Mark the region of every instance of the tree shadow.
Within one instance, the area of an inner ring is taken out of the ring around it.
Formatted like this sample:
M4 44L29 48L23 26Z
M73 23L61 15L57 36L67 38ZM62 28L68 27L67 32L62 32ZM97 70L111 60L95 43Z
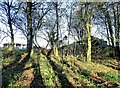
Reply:
M41 74L40 67L40 63L39 59L37 59L37 63L33 62L34 66L35 64L35 69L33 70L35 70L34 74L34 78L31 83L30 86L30 88L45 88L45 87Z
M19 63L17 62L19 62L21 58L21 54L15 55L15 59L12 54L12 56L15 60L8 65L3 67L5 68L3 69L8 69L6 68L14 66L17 64ZM5 60L5 59L4 58L4 60Z
M13 80L18 80L19 78L18 74L21 74L24 70L25 65L26 63L29 59L30 58L26 55L22 60L19 64L19 62L21 59L21 57L16 57L16 60L12 63L9 65L2 68L2 88L4 88L8 87L11 82L13 82ZM16 76L17 76L17 78L13 78Z
M63 69L62 71L62 67L61 69L59 65L55 65L57 64L53 61L52 61L50 57L47 57L47 58L49 62L52 67L53 71L54 69L55 74L59 79L60 84L61 82L61 87L64 88L74 88L74 87L68 80L65 74L62 73Z

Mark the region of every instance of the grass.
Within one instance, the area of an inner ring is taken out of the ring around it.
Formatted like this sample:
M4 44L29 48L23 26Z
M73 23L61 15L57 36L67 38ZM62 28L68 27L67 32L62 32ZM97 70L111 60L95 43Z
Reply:
M21 69L19 66L19 62L24 54L22 56L23 50L21 53L17 52L16 53L16 54L8 58L3 59L3 69L2 73L4 80L4 82L8 82L3 84L7 84L7 88L9 85L9 87L18 86L19 88L23 88L25 85L34 87L33 86L37 85L39 86L35 86L38 88L41 86L52 87L66 87L70 84L69 83L75 87L81 87L86 88L90 87L93 88L97 88L102 87L100 88L108 87L112 86L113 88L115 83L116 83L117 87L120 86L120 74L118 73L119 71L106 65L107 63L114 64L118 62L113 59L108 59L103 61L105 62L99 61L97 62L98 59L94 62L90 64L87 63L82 61L79 57L78 55L77 57L71 56L64 56L63 59L60 57L55 57L53 56L49 59L47 59L47 57L40 53L34 54L33 55L25 64L22 70ZM15 66L16 70L12 70ZM19 61L14 61L17 60ZM17 59L18 58L20 59ZM16 63L13 63L14 62Z
M117 72L108 72L106 73L101 73L103 77L104 78L108 80L108 81L115 82L119 82L120 84L120 77Z
M43 55L41 55L40 59L41 63L40 64L41 74L43 78L44 84L47 86L54 86L53 81L53 80L55 77L55 76L49 63Z

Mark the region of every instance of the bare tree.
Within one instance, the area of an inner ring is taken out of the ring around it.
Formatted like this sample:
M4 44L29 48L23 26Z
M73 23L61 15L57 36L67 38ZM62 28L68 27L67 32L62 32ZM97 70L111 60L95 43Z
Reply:
M1 18L1 22L6 25L6 29L9 25L9 28L6 34L10 34L11 42L9 49L11 52L13 50L14 46L14 31L13 26L15 22L16 16L18 14L20 7L21 3L16 2L12 0L6 0L2 2L1 2L0 6L1 10L1 16L0 14ZM5 31L3 30L1 31L5 33Z

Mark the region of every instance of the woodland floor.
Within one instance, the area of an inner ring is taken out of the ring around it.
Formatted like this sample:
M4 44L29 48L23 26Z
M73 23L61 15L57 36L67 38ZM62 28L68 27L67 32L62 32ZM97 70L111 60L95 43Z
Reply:
M11 87L22 88L26 86L26 87L37 88L51 87L54 88L58 87L63 88L120 88L120 66L119 62L120 62L115 59L104 57L105 58L92 57L94 58L91 64L89 64L84 61L79 57L71 56L67 56L62 58L58 57L53 57L53 56L46 58L44 55L40 54L34 54L31 59L25 58L26 54L20 55L19 54L6 58L7 59L3 59L2 74L2 87L6 88Z

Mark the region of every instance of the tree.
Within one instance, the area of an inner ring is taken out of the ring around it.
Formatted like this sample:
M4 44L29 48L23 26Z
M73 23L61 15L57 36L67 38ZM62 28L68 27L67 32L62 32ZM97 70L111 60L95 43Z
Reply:
M39 3L35 2L32 2L32 0L29 0L29 2L23 3L22 2L21 11L19 14L20 14L16 20L17 22L15 26L19 28L23 33L27 39L27 47L26 51L28 55L27 54L28 58L33 54L33 44L36 45L37 48L39 46L37 42L37 38L42 37L37 33L41 32L42 28L42 27L44 20L45 15L49 12L51 8L48 7L52 5L51 4L46 2L37 2Z
M16 22L15 21L17 13L18 14L20 7L21 3L16 2L15 4L15 1L11 0L13 1L9 0L5 0L4 2L1 2L0 6L2 10L0 17L1 15L1 22L6 25L6 28L9 26L8 32L5 32L3 29L2 32L5 33L10 36L11 39L11 42L8 50L11 51L13 50L14 46L14 31L13 27ZM6 24L7 22L8 24L9 25ZM9 34L10 32L10 35Z
M32 21L32 0L29 0L29 2L27 2L27 54L28 52L27 56L29 59L31 52L32 48L33 40L34 35L33 34Z
M75 2L74 8L75 6L80 8L76 8L73 12L75 12L73 14L71 26L71 33L78 38L74 38L78 41L79 41L79 43L80 49L76 49L78 50L75 52L79 52L79 53L82 57L83 53L85 56L86 52L86 47L87 49L86 43L87 45L86 40L86 35L87 33L85 27L85 23L83 19L84 19L84 13L85 15L84 9L85 11L84 3L78 3L76 4Z
M85 9L86 7L85 12L86 17L85 15L86 19L85 24L87 31L88 38L87 41L88 39L88 43L87 56L87 62L90 63L91 61L91 22L90 21L91 17L88 9L89 9L89 3L85 3Z
M43 31L47 34L46 38L48 39L46 39L49 44L51 49L50 50L47 55L48 57L50 55L53 50L54 55L57 56L58 56L58 49L60 46L59 42L60 38L60 33L61 27L60 23L61 25L63 21L61 20L63 17L63 15L62 15L64 12L64 8L60 7L62 4L61 2L55 1L56 2L51 2L52 6L51 5L51 10L46 16L44 20L46 21L43 23L44 30Z
M55 12L56 16L56 27L57 33L56 42L56 46L54 48L54 55L57 56L58 56L58 52L59 42L59 21L58 8L58 1L57 1L53 2L53 3L56 13Z
M107 37L110 47L111 46L110 50L111 48L110 52L110 56L111 54L112 56L116 54L116 56L119 56L118 51L119 53L119 16L118 11L119 13L118 7L119 9L119 3L117 2L118 3L110 2L112 3L106 2L108 3L101 3L101 7L100 5L99 10L98 16L99 14L99 20L97 17L97 23L102 23L97 25L100 25L104 27L105 27L105 29L107 34L106 38Z
M78 12L77 15L78 20L79 18L78 22L79 20L78 24L76 24L72 27L76 29L75 32L76 30L76 34L78 34L78 40L82 41L80 40L83 39L84 36L84 41L87 37L87 62L90 63L91 61L91 47L92 49L91 42L91 37L92 25L94 24L95 18L96 13L99 11L99 7L100 3L94 3L84 2L86 3L82 3L78 6L81 7L75 12Z
M119 7L120 4L119 3L115 4L113 2L113 11L114 17L114 21L115 35L115 45L116 43L115 53L117 57L120 57L120 53L119 55L120 49L120 43L119 41L120 39L119 35L120 31L119 33L120 28L119 24L120 26L120 20Z

